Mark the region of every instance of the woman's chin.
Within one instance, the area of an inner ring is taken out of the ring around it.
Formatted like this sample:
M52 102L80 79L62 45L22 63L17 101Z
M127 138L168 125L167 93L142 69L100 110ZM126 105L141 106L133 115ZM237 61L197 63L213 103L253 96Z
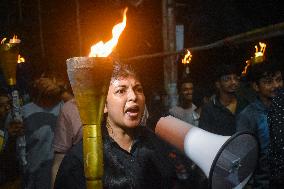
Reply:
M140 120L127 120L125 123L125 127L130 128L135 128L139 126L140 122Z

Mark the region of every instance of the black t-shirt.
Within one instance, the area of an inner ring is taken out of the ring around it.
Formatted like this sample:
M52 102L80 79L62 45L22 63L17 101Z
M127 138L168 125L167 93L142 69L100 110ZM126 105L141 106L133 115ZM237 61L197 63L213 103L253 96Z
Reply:
M14 137L10 137L5 146L5 148L0 154L0 187L1 189L1 185L6 183L6 182L15 180L20 174L20 170L17 158L16 151L16 138Z
M104 150L104 175L103 180L104 188L134 188L140 189L148 188L146 189L172 188L176 180L176 176L174 166L168 157L169 152L172 148L158 138L148 129L144 127L139 127L138 132L130 153L124 150L110 137L106 133L106 131L103 132ZM82 141L74 146L66 155L63 160L59 169L55 183L55 189L81 189L86 188L86 184L84 174L82 143Z

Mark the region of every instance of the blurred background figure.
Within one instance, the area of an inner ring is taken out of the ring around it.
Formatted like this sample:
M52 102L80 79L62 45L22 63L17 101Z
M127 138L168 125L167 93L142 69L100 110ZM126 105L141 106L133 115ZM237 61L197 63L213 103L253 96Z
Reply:
M194 111L196 108L192 101L193 91L194 93L194 87L193 82L190 77L185 77L180 81L179 90L178 88L179 94L179 104L169 110L170 115L171 115L177 118L194 125L195 121L194 120Z
M54 77L48 77L42 76L33 82L31 87L30 94L32 102L29 103L23 106L23 121L25 129L25 133L27 144L26 151L27 149L27 162L28 160L27 168L24 174L24 187L27 189L50 189L50 184L51 170L54 153L52 147L52 143L58 115L62 104L61 101L61 90L60 85Z
M237 95L237 91L240 85L240 71L235 65L229 64L223 64L218 65L216 72L215 85L216 90L216 94L212 97L211 101L204 106L202 110L200 118L199 127L210 132L221 135L225 136L229 136L233 135L236 131L236 117L244 108L249 103L245 99Z
M271 106L272 100L277 94L277 92L283 85L282 75L279 66L273 62L266 60L264 62L258 63L253 64L249 67L247 77L256 93L257 97L255 101L251 103L238 115L237 122L237 131L247 131L251 132L255 134L260 144L260 154L258 166L254 174L250 184L254 188L260 188L262 189L269 188L269 177L268 154L268 147L270 142L269 135L269 128L267 119L268 111Z
M54 181L56 177L57 172L61 162L63 159L67 151L74 145L79 142L82 138L82 125L79 113L79 111L74 98L72 98L72 99L66 102L65 102L60 111L56 127L54 133L53 147L54 153L54 157L52 169L52 189L53 187Z
M208 86L201 86L195 85L194 89L193 94L192 100L194 104L196 107L193 113L194 123L193 125L198 126L199 126L199 122L200 116L201 115L203 106L204 106L208 103L209 103L212 96L214 92L213 91L212 87Z
M21 188L20 175L20 170L17 158L16 147L16 137L24 135L24 129L22 123L17 121L8 122L8 117L10 113L11 109L11 100L8 95L4 90L0 89L0 189L16 189Z
M201 90L197 90L198 94L196 94L195 99L198 104L198 108L193 102L193 97L195 93L195 86L192 80L189 75L184 75L184 76L179 83L178 87L179 97L179 102L177 106L175 106L169 110L169 114L175 117L193 125L198 127L201 109L203 102L206 98L203 99L203 94L200 94ZM173 150L168 156L173 159L179 181L176 186L181 189L184 188L194 188L199 189L207 187L207 178L199 168L189 159L184 157L179 151ZM197 96L202 99L198 100ZM208 99L211 97L209 95Z
M152 129L151 127L155 125L156 121L162 116L160 115L164 115L168 114L167 97L167 95L165 91L157 89L153 89L151 92L150 97L150 101L149 99L148 106L150 108L147 108L148 113L147 126L151 128Z
M70 83L67 81L60 83L59 84L61 91L61 98L64 103L68 102L68 101L73 99L74 97L74 96Z

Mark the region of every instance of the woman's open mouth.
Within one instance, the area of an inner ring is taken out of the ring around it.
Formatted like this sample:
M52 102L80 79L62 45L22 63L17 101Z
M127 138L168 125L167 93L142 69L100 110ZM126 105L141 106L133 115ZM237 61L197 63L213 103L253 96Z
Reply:
M139 106L135 105L136 106L132 106L126 109L125 112L128 116L132 118L136 118L138 116L139 112Z

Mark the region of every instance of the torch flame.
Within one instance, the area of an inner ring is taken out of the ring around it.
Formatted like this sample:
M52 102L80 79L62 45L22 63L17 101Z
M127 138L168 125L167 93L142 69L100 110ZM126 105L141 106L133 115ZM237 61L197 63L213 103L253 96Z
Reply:
M243 71L242 70L242 74L243 76L247 74L247 70L250 65L251 65L251 61L249 60L247 60L246 63L246 65Z
M22 40L18 39L17 35L14 35L12 39L9 40L9 43L20 43L20 41Z
M256 52L255 53L255 57L263 56L265 51L266 45L265 43L259 42L260 50L259 50L257 45L255 45Z
M7 38L3 38L1 41L1 44L5 44L3 43L5 42Z
M17 63L20 63L18 64L25 62L25 59L22 57L21 56L19 53Z
M255 46L255 50L256 50L254 54L254 57L251 57L251 59L246 61L246 65L243 71L242 70L242 75L246 75L247 74L247 70L249 66L255 63L258 63L263 61L264 53L266 48L266 44L261 42L259 42L259 47L256 44ZM260 49L258 48L260 47Z
M187 52L182 60L182 63L185 64L189 64L191 62L192 56L192 55L188 49L186 50Z
M125 8L124 10L123 17L123 21L120 23L114 26L112 30L112 39L111 39L105 43L104 43L101 41L97 43L91 47L91 52L89 53L89 57L106 57L111 54L113 50L116 46L118 42L118 40L121 34L125 28L126 26L126 15L128 8Z

